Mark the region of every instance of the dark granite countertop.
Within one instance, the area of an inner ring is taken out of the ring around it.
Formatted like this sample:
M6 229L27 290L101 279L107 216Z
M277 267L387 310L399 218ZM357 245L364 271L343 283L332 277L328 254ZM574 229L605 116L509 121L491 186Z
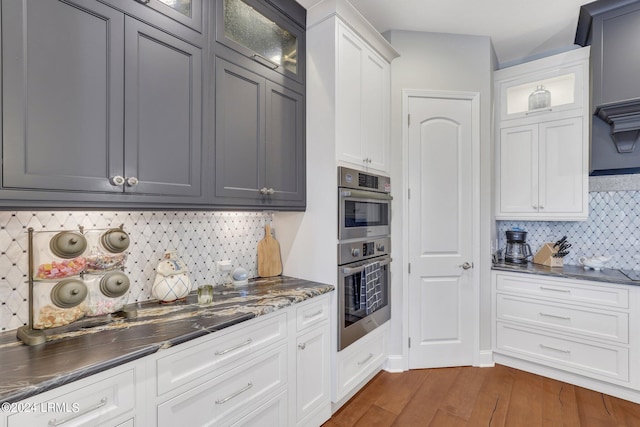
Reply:
M214 288L214 302L206 306L198 306L196 294L192 293L183 301L164 305L154 301L136 304L137 317L132 319L110 316L83 319L67 326L46 330L47 342L37 346L28 346L17 340L15 330L0 334L0 402L15 402L154 353L160 349L169 347L275 311L334 290L334 286L283 276L271 278L253 279L245 287L221 286Z
M492 269L496 270L532 274L580 280L586 280L609 283L639 286L640 282L632 280L619 269L611 268L604 268L598 271L590 269L586 269L582 266L570 265L565 265L562 267L550 267L529 262L528 264L519 265L504 263L493 264Z

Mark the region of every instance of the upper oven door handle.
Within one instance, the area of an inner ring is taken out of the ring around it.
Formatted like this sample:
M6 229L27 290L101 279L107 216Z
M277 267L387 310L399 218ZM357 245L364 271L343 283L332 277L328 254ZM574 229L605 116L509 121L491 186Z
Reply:
M348 276L349 275L355 274L364 271L366 265L369 265L367 264L361 266L352 268L350 267L344 267L343 270L343 274ZM385 266L389 264L392 260L391 256L386 258L380 261L379 260L380 267ZM371 261L374 262L376 261Z
M387 193L383 193L368 191L349 189L340 189L341 198L348 198L346 197L352 198L363 199L384 200L388 201L392 200L392 196Z

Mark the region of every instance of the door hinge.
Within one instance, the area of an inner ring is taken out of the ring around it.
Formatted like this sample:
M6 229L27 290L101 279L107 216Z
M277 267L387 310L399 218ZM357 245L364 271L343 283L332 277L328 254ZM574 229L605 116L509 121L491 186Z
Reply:
M411 339L409 336L408 341L408 347L411 348Z
M406 189L408 190L408 199L412 198L411 197L411 192L410 188Z
M411 263L408 263L408 273L411 274Z
M410 126L410 120L411 122L410 118L410 114L408 114L408 126Z

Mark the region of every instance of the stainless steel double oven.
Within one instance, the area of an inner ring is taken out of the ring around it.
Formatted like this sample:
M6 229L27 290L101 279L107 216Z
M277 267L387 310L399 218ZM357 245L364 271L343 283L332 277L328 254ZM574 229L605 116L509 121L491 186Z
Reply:
M339 180L338 193L339 206L338 249L338 351L343 349L390 319L390 276L391 248L390 229L391 213L390 178L343 167L338 167Z

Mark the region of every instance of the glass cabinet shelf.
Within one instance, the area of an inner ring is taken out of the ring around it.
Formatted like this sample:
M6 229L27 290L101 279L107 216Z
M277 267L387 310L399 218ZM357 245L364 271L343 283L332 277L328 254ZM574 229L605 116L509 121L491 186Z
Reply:
M581 67L567 67L565 68L558 68L545 72L526 75L500 82L501 110L501 119L505 120L525 117L546 112L554 112L583 107L583 85L589 83L584 81ZM548 103L531 102L530 98L537 96L548 90L547 96L550 98Z
M526 112L535 110L535 108L530 108L529 104L529 99L534 91L540 86L550 92L550 105L541 108L553 108L561 105L572 104L575 102L575 74L567 74L565 75L507 88L507 113L508 115Z

